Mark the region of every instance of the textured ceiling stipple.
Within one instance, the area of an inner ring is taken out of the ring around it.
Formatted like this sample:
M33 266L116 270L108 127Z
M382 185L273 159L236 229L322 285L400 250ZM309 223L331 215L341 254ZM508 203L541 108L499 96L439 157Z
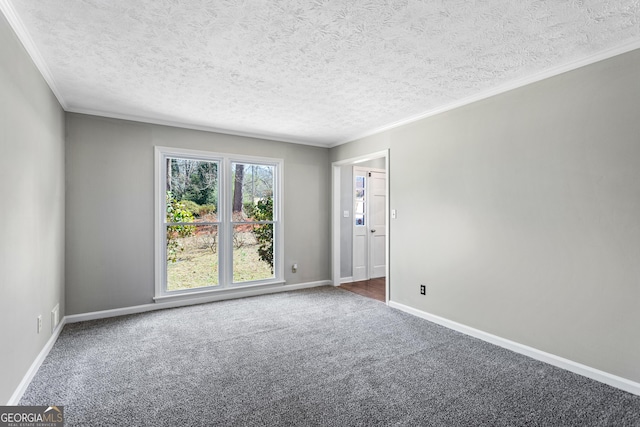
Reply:
M640 40L640 0L515 1L511 0L441 1L427 0L364 0L342 1L316 0L63 0L59 1L9 0L47 67L67 109L167 122L328 146L384 126L475 95L501 85L609 49Z

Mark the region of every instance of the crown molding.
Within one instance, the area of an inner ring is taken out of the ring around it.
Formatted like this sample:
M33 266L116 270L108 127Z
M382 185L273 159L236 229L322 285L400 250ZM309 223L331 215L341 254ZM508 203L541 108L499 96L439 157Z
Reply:
M380 133L479 101L583 67L635 50L640 48L640 40L635 40L612 48L606 49L591 55L559 65L525 77L519 78L469 97L427 110L421 113L362 132L340 141L324 143L280 134L247 132L242 130L224 129L211 126L117 113L87 109L70 107L63 97L48 66L16 11L10 0L0 0L0 9L20 41L64 110L70 112L93 115L111 118L183 128L259 139L263 139L326 148L330 148Z
M522 87L571 71L638 49L640 49L640 40L633 40L633 41L611 48L603 50L594 54L553 67L534 74L510 81L496 87L445 105L434 108L413 116L393 122L353 136L348 139L330 145L331 148L351 142L408 124L479 101Z
M258 139L296 144L326 148L330 148L330 143L322 143L300 139L296 139L285 135L269 133L259 133L220 128L204 125L140 116L129 114L123 114L83 108L69 107L71 108L65 108L65 112L82 114L115 119L166 126L194 130Z
M0 0L0 9L23 46L37 68L45 80L51 90L64 110L67 110L67 104L58 88L52 73L46 63L40 52L33 41L22 21L19 17L13 6L9 0Z

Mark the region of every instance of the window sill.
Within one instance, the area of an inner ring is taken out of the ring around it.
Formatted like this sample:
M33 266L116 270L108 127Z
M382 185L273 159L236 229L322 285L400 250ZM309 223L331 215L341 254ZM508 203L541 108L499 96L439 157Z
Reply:
M155 302L183 301L194 300L201 300L205 302L233 298L237 298L262 294L264 291L283 286L287 283L283 280L276 280L257 284L238 285L217 289L209 289L197 291L192 291L180 293L160 295L153 298Z

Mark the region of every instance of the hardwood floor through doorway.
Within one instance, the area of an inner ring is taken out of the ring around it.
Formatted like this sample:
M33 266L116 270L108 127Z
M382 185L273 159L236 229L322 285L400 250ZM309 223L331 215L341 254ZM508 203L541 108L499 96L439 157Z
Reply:
M380 278L343 284L340 287L351 292L383 302L385 302L385 276Z

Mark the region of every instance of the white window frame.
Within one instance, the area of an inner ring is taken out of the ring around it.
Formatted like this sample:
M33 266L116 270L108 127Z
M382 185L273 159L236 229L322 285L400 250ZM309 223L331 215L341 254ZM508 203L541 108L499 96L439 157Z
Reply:
M283 254L284 244L283 199L282 180L284 163L282 159L231 154L159 146L155 146L155 188L154 219L155 237L154 241L155 251L155 301L164 301L172 299L218 293L243 288L280 284L284 284L284 258ZM219 196L218 205L218 254L219 258L218 285L214 286L174 291L167 291L166 286L167 259L166 250L166 158L183 158L197 160L218 162L218 192ZM255 164L274 166L274 210L273 215L274 233L274 277L270 279L233 283L233 223L231 215L231 209L233 189L232 163Z

